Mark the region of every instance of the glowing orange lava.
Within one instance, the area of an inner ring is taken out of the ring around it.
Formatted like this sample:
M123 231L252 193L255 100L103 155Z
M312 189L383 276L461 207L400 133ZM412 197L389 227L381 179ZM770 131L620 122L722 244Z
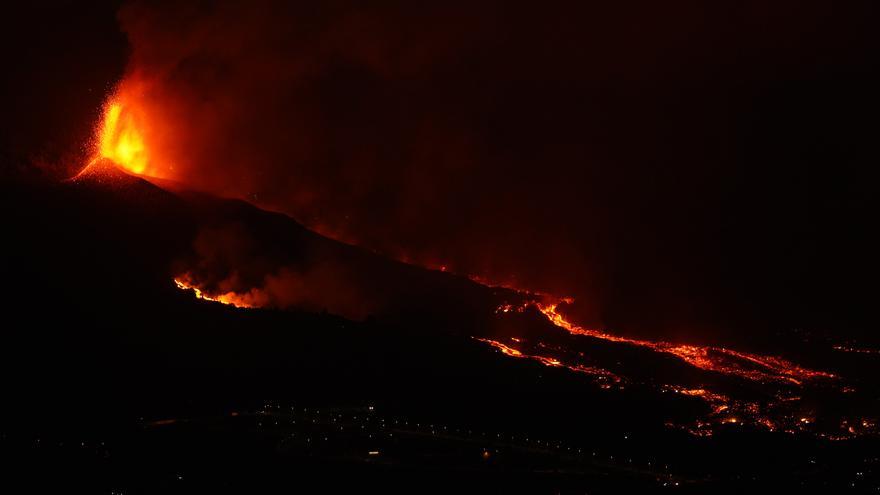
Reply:
M242 296L233 292L229 292L215 295L210 295L182 277L180 278L175 278L174 282L177 287L182 290L191 290L198 299L220 303L233 306L239 308L251 308L255 307Z
M576 372L590 375L602 382L602 388L610 388L610 383L621 384L625 380L608 370L596 367L573 363L566 363L555 357L539 354L526 353L496 340L474 337L475 340L488 344L510 357L530 359L550 367L561 367ZM521 343L521 339L511 338L510 340L517 343Z
M537 361L545 365L602 377L601 387L623 389L625 384L652 389L660 393L673 393L684 398L700 400L708 406L707 412L693 422L667 423L668 427L682 429L695 436L710 437L720 428L756 428L771 432L805 433L829 440L844 440L864 435L875 435L878 430L873 419L856 417L844 419L839 428L829 423L817 424L815 412L802 393L809 394L818 389L848 393L854 389L840 383L840 378L830 373L808 369L780 357L753 354L715 346L702 346L635 339L580 327L565 318L558 309L561 303L572 303L571 299L557 299L550 302L541 302L535 296L516 304L502 304L495 309L497 315L511 315L533 309L544 315L551 323L573 335L589 337L626 345L636 346L672 356L695 368L747 380L752 383L742 396L733 396L737 389L726 386L725 391L714 390L719 384L691 386L633 380L611 371L581 363L587 356L556 344L550 345L540 342L527 343L524 339L509 337L509 343L483 338L474 338L497 349L507 356Z
M758 382L787 382L798 385L807 380L837 378L833 374L804 368L780 357L756 355L715 346L702 346L649 341L629 338L610 334L599 330L586 329L569 322L558 310L559 303L548 304L533 302L532 304L555 325L573 334L582 335L618 343L624 343L647 348L675 356L690 365L700 369L731 375Z
M142 92L142 85L134 80L126 79L107 100L100 121L96 127L93 141L94 153L90 162L75 178L93 174L100 174L103 178L109 170L106 165L110 164L127 173L139 176L169 179L173 168L167 159L160 159L156 156L157 150L161 148L156 141L157 134L154 130L145 107L138 95ZM155 118L155 110L148 113Z
M140 175L146 173L149 163L149 157L143 133L143 123L132 109L124 105L120 100L111 102L107 105L98 138L98 152L101 157L109 159L131 173Z

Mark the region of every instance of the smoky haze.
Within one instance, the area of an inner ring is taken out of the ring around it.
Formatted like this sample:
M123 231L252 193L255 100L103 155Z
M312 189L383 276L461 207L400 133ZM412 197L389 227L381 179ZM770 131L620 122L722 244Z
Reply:
M829 295L838 269L828 268L849 253L853 270L859 267L858 230L844 234L841 243L825 241L841 215L856 224L868 195L859 175L870 151L860 123L838 118L841 109L851 112L872 93L869 15L856 2L846 6L805 2L740 2L730 8L699 2L640 2L636 5L565 3L535 9L496 2L473 4L411 2L260 2L136 2L125 4L117 16L132 48L123 84L150 120L151 142L170 178L194 189L237 198L288 214L316 231L413 263L478 276L499 283L576 297L581 320L634 332L699 333L707 329L776 319L790 325L817 301L836 312ZM855 198L844 206L823 202L829 196Z

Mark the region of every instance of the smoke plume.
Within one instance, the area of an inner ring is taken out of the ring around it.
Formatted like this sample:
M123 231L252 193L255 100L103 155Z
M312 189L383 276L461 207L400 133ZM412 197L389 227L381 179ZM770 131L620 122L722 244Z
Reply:
M858 5L833 8L807 2L744 2L734 10L699 2L639 2L639 7L564 2L550 8L516 7L508 2L222 2L131 2L118 15L133 51L118 94L144 118L152 161L147 173L286 213L315 230L416 264L479 276L495 282L577 296L585 319L627 327L669 327L681 332L703 320L745 314L802 282L802 259L755 247L752 239L763 238L774 246L817 242L810 218L787 215L791 204L807 207L810 187L788 188L790 183L821 184L821 168L802 164L818 135L836 144L848 136L833 125L834 108L804 109L778 88L800 87L806 93L823 89L810 83L832 72L868 66L871 56L860 40L871 32ZM279 300L346 277L335 268L317 267L268 275L256 297ZM807 143L793 155L787 145L794 140ZM347 303L365 294L335 293Z

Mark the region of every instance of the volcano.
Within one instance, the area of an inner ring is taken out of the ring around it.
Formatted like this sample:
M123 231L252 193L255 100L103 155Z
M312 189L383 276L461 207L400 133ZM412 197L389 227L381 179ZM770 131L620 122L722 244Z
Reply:
M6 424L16 424L16 434L5 441L8 448L34 442L47 423L53 425L51 454L87 467L76 475L83 483L106 483L102 470L113 469L129 483L148 465L170 472L184 469L198 487L213 486L201 462L236 463L237 472L260 472L276 483L281 472L267 467L293 459L314 476L340 470L366 471L377 482L430 476L440 462L453 479L536 487L575 487L584 482L651 489L678 484L702 490L717 483L731 484L746 471L767 483L784 483L795 469L807 480L818 470L842 473L863 459L841 445L875 445L871 381L853 379L852 362L808 351L784 358L745 350L636 340L578 326L564 317L565 301L512 289L488 286L465 277L406 264L313 233L285 215L264 211L244 202L190 192L171 182L154 184L100 160L73 180L59 184L18 184L4 195L7 210L28 211L9 226L17 242L7 244L6 307L18 324L8 330L4 373L28 377L10 385ZM187 452L154 464L144 456L165 455L171 445L186 445ZM212 434L229 439L226 459L217 460ZM257 448L263 461L253 464L232 450ZM92 446L89 454L67 452L60 446L73 441ZM274 278L277 289L302 288L286 299L266 288ZM150 487L174 485L174 476L150 478ZM724 460L701 458L708 441ZM751 446L759 438L777 446L757 453Z
M101 0L94 2L41 2L9 8L0 35L8 72L2 82L5 118L0 120L0 217L3 221L0 454L5 492L111 494L345 492L704 493L877 492L880 484L880 341L875 331L873 218L878 74L873 2L739 2L735 9L718 3L568 2L551 6L485 2L334 2Z

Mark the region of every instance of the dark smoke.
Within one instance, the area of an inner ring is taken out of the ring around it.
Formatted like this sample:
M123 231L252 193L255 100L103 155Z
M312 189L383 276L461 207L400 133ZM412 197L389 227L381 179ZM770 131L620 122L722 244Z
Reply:
M862 4L819 2L742 2L726 7L711 2L563 3L541 7L517 7L508 2L245 2L134 2L118 14L132 47L127 80L143 82L142 103L154 113L163 155L183 185L282 211L322 232L406 260L528 288L578 296L583 318L634 331L689 333L721 324L736 326L776 311L787 325L793 313L829 304L829 286L840 285L833 264L856 253L825 240L838 215L857 217L868 196L860 178L871 141L855 117L870 115L856 107L875 91L870 44L874 29ZM273 298L346 275L314 267L295 276L278 272L268 281ZM854 198L854 204L841 207L823 202L829 196ZM339 293L347 301L364 295Z
M308 255L293 261L290 257L274 256L266 252L266 245L259 241L242 223L230 223L217 226L202 228L196 237L193 248L193 260L181 263L186 280L213 294L233 293L238 303L255 307L304 310L315 312L327 312L355 320L362 320L379 313L389 306L390 301L377 299L376 292L353 267L332 259Z

